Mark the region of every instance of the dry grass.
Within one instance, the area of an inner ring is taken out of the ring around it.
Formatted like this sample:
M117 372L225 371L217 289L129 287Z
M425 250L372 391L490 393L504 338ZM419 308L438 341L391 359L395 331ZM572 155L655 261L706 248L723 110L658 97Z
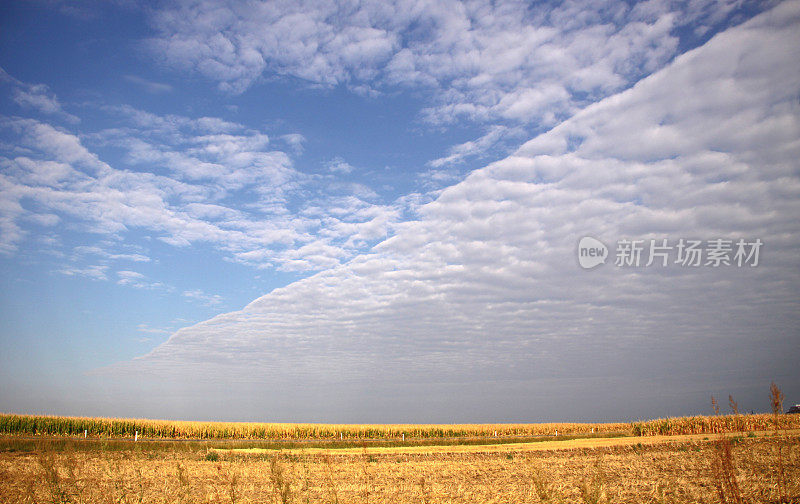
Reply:
M412 455L458 453L503 453L529 451L573 450L584 448L607 448L638 445L693 443L709 441L710 436L703 434L687 435L630 437L553 438L549 440L542 440L501 444L452 444L427 446L405 445L369 447L368 455ZM247 448L211 447L209 453L220 455L234 455L269 456L278 453L291 456L312 455L346 455L350 456L364 453L366 447L337 447L323 448L319 447L278 449L274 448ZM747 433L748 438L770 438L775 444L781 439L780 435L767 432L757 433ZM725 438L729 441L742 438L741 434L728 433L717 435L717 439ZM800 430L782 431L786 435L800 436Z
M46 444L33 451L0 452L0 503L50 502L147 503L187 502L210 503L433 503L671 503L720 502L713 465L719 456L717 441L703 441L530 451L510 451L488 447L482 452L391 454L362 452L345 455L317 455L292 453L264 456L221 456L218 461L206 461L206 451L184 451L131 449L114 451L48 451ZM727 469L735 476L742 503L777 503L782 497L777 474L774 437L735 437L729 441L731 465ZM781 438L786 501L800 497L800 437L787 434Z

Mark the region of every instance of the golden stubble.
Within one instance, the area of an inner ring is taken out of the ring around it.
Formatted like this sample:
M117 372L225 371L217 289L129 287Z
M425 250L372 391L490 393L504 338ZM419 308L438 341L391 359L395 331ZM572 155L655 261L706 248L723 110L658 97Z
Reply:
M87 450L48 451L45 444L35 451L0 452L0 503L47 502L108 503L311 503L561 503L720 502L715 489L713 465L716 455L714 438L679 442L567 448L532 451L487 448L481 452L375 453L365 451L343 454L280 453L257 455L221 454L216 461L206 460L207 452L133 449L115 451ZM742 436L731 439L733 467L744 502L776 502L780 498L774 439ZM800 439L796 434L782 437L782 464L790 498L800 497Z

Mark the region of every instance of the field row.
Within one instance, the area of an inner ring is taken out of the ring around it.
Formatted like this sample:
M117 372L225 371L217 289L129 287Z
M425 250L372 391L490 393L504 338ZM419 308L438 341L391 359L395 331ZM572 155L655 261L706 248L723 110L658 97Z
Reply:
M465 438L563 436L609 433L620 433L638 436L763 431L773 429L800 429L800 415L725 415L670 418L627 423L549 423L527 424L310 424L182 421L0 414L0 434L110 437L125 438L136 436L159 439L236 439L259 440L326 440L347 439L351 440L374 439L396 440L438 438Z

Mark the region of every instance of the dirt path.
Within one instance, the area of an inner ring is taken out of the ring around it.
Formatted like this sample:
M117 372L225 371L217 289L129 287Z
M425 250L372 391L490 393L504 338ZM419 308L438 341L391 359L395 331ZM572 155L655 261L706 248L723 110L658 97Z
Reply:
M718 434L698 434L694 435L654 436L576 439L488 445L419 446L327 449L323 448L302 448L281 450L282 453L293 454L361 455L365 453L377 455L407 454L454 453L496 453L527 451L565 450L587 448L598 448L616 446L626 446L639 444L648 445L666 443L700 442L717 438ZM210 449L220 453L243 454L257 454L274 453L279 450L254 448L246 449L218 449L214 448ZM772 432L756 432L754 436L760 438L772 436ZM800 435L800 430L791 430L784 433L794 436ZM744 434L728 434L727 437L743 436Z

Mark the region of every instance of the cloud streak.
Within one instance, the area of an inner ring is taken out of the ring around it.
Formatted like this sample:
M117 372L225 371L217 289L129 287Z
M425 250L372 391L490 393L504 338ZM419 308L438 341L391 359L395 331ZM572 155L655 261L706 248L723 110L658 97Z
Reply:
M151 81L135 75L126 75L122 77L127 81L139 86L150 94L163 94L172 92L173 90L172 86L162 83Z
M11 84L11 96L14 102L24 108L32 109L47 115L55 115L73 124L80 122L79 118L66 112L57 98L45 84L31 84L25 83L9 75L4 69L0 68L0 83Z

